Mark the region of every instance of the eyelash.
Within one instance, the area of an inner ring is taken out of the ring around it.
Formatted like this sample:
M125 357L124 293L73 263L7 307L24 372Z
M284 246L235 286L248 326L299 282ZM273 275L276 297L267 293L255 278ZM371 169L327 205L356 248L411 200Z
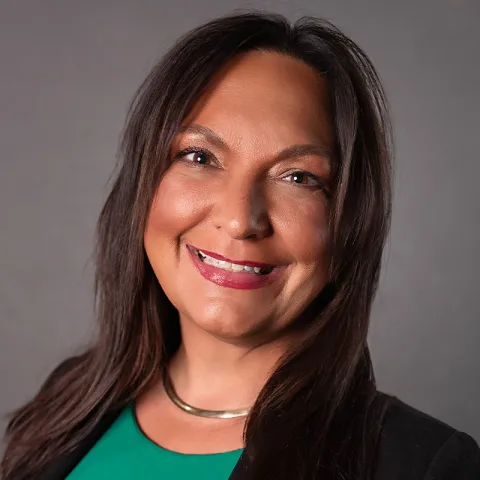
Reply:
M317 185L309 185L297 184L293 182L289 182L302 188L306 188L312 190L322 190L327 198L331 198L331 194L326 188L325 184L320 178L313 174L309 172L300 169L298 170L294 170L287 175L286 174L283 178L291 176L295 174L302 174L311 179L317 182ZM180 151L175 154L174 160L178 160L181 159L187 155L193 153L197 153L205 155L207 157L207 161L212 159L213 154L207 150L199 147L190 147ZM204 167L210 165L203 164L199 164L192 161L186 161L191 167L198 168Z
M214 156L209 151L202 148L196 147L191 147L180 151L175 154L174 159L175 160L180 159L188 154L195 153L200 153L204 155L209 159L210 159ZM204 166L204 165L193 162L185 162L193 165L191 166L201 167L199 166Z

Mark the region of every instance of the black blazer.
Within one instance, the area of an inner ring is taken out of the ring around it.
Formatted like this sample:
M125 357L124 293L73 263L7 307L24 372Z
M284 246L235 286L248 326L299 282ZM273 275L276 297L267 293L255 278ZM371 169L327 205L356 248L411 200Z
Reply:
M390 402L384 418L384 426L379 445L378 460L375 480L480 480L480 448L471 437L415 409L396 398L379 392L382 398ZM103 417L94 430L72 451L62 455L50 462L35 480L63 480L115 420L119 413L109 413ZM240 458L229 480L248 480L248 473L244 459Z

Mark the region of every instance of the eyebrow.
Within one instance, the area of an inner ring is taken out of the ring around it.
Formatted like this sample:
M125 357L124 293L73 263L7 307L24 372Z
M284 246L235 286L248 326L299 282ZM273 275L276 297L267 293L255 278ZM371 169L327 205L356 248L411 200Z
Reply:
M183 126L179 129L178 133L185 133L185 132L197 134L202 136L206 138L207 140L221 149L227 150L228 146L224 140L217 134L212 130L210 128L206 127L196 124L191 124L189 125Z
M294 145L284 149L275 156L278 162L290 158L311 155L321 156L331 163L335 163L334 158L331 151L320 143L316 144L310 144ZM178 131L178 133L191 133L203 136L207 140L219 148L227 151L229 148L227 144L219 135L209 128L207 127L196 124L188 124L190 125L182 126Z

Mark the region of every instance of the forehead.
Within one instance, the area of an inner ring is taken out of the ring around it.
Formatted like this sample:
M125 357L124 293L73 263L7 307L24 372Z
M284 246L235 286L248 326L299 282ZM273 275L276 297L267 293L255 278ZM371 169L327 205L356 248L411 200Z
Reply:
M250 142L257 138L265 142L288 143L303 141L320 141L331 148L333 142L332 123L330 113L328 87L327 81L310 66L299 60L276 52L252 51L237 56L219 70L183 124L197 123L208 127L223 135L231 135L240 142L246 139L242 136L248 136Z

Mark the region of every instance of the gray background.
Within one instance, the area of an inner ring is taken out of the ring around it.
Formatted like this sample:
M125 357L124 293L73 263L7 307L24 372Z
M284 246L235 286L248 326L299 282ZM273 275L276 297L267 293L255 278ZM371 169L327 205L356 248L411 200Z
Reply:
M371 344L380 388L480 439L480 359L479 252L480 238L478 197L480 136L479 0L362 0L309 0L240 2L232 0L120 1L41 1L1 0L0 5L0 352L0 410L2 414L28 400L55 364L87 342L92 334L91 255L94 224L104 198L128 102L153 63L181 33L214 16L245 7L271 9L295 18L306 13L331 19L365 49L378 68L391 101L397 144L397 166L394 217L380 292L374 307L371 335Z

